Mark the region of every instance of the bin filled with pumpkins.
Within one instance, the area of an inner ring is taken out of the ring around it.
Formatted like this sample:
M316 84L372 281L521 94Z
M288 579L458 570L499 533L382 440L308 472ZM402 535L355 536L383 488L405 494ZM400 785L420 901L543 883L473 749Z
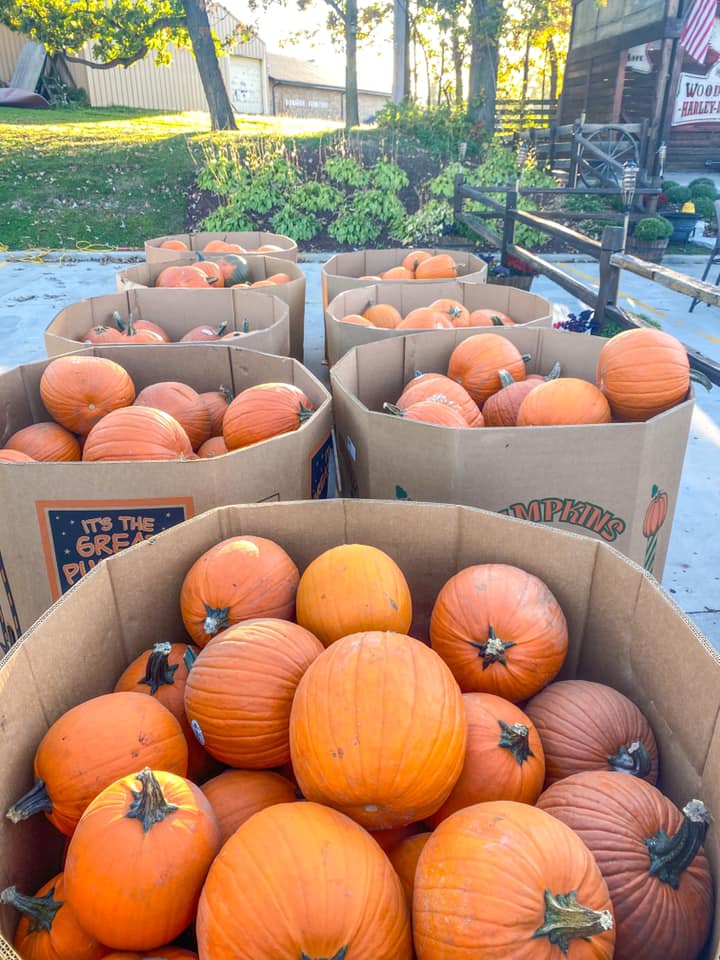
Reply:
M245 231L241 232L200 232L188 234L169 235L146 240L144 245L146 260L150 263L173 260L180 254L191 252L209 253L266 254L296 263L298 251L297 243L289 236L261 231Z

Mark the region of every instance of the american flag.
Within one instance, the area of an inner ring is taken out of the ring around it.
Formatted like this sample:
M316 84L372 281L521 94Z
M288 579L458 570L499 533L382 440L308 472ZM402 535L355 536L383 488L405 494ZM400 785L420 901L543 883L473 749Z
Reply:
M704 63L708 49L717 7L717 0L693 0L679 40L680 44L693 59L700 63Z

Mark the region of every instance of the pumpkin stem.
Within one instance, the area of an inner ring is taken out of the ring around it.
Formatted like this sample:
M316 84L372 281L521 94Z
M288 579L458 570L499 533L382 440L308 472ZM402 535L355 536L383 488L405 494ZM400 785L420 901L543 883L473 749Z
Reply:
M678 889L681 874L693 861L704 839L710 819L708 812L703 802L699 800L690 800L683 809L684 820L674 836L669 836L661 829L654 836L645 840L649 853L650 861L649 874L668 884L674 889Z
M393 416L399 417L403 417L405 415L405 411L395 405L384 401L383 406L384 411Z
M140 789L130 788L134 798L125 816L131 819L138 819L142 824L144 832L148 832L152 825L163 821L168 814L178 809L177 805L166 803L162 789L153 772L148 766L134 777L141 783Z
M521 354L521 359L523 360L525 364L528 364L531 360L533 355L525 353L527 354Z
M0 892L0 903L9 905L25 915L29 920L29 933L43 932L50 932L56 914L64 902L54 899L55 887L42 897L27 896L18 892L15 886L9 886Z
M197 659L197 654L193 648L189 646L187 646L183 655L183 660L186 667L189 672L194 665Z
M113 311L112 318L116 326L123 334L126 330L127 324L118 311Z
M301 425L311 418L314 412L312 408L305 407L301 402L298 414L300 425Z
M501 733L500 739L498 743L499 746L510 750L518 764L521 765L530 757L535 757L529 746L529 730L528 726L520 722L516 722L511 726L499 719L498 723L500 727Z
M562 953L567 955L571 939L588 939L594 935L603 933L613 929L614 923L610 910L597 911L577 903L577 895L575 891L564 894L555 894L545 889L545 908L544 923L533 933L533 939L547 936L550 943L559 947Z
M344 945L334 956L330 958L316 958L316 960L343 960L346 956L348 948L348 945ZM301 951L300 960L314 960L303 951Z
M168 658L171 651L171 644L167 642L154 644L147 662L145 675L139 682L150 686L150 692L153 696L162 685L169 685L174 683L174 674L177 669L178 664L169 665Z
M30 817L39 812L51 812L53 808L52 801L47 791L46 786L43 780L37 779L33 787L23 796L7 811L6 815L13 823L17 823Z
M710 391L712 388L712 383L706 375L699 371L692 369L691 368L689 376L691 381L702 385L706 390Z
M228 321L224 320L213 330L215 336L219 338L227 331ZM225 388L221 387L219 388L221 391Z
M234 395L231 389L221 384L218 389L219 392L222 393L225 399L226 403L230 404L230 402L234 399ZM226 321L223 325L227 326Z
M505 325L503 321L500 317L496 315L491 315L491 326L503 326Z
M241 332L245 334L249 333L250 329L249 322L246 318L242 323L241 326Z
M625 772L644 779L649 773L651 768L650 756L644 746L639 741L634 741L628 747L624 744L620 746L615 754L608 756L608 762L612 770L616 772Z
M498 662L506 667L505 651L515 645L514 641L505 642L496 636L493 626L489 624L488 633L488 640L484 642L474 641L468 641L472 646L476 647L483 658L483 670L487 669L493 663Z
M559 378L561 373L561 365L559 361L556 361L548 374L544 378L545 382Z
M222 608L213 608L205 603L206 617L203 626L204 632L212 636L229 626L229 613L230 607Z
M511 374L506 369L502 368L498 370L498 374L500 381L502 388L512 385L515 381Z

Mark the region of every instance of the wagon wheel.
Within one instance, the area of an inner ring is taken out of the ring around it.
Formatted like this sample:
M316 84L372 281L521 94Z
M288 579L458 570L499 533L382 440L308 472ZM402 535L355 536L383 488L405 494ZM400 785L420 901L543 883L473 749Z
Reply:
M578 147L579 170L582 181L587 187L610 186L620 186L622 173L613 167L608 160L621 164L631 161L638 165L639 159L639 149L637 139L620 126L607 125L589 133L585 138L603 153L604 157L599 156L581 144Z

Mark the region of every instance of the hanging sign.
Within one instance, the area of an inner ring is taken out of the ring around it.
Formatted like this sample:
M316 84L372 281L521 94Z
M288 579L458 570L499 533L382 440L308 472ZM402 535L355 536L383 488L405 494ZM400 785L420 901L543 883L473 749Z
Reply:
M701 123L720 124L720 60L704 75L681 73L671 121L672 126L678 126Z
M651 73L653 69L653 65L648 54L648 44L642 44L628 49L626 65L627 68L642 74L647 74Z

